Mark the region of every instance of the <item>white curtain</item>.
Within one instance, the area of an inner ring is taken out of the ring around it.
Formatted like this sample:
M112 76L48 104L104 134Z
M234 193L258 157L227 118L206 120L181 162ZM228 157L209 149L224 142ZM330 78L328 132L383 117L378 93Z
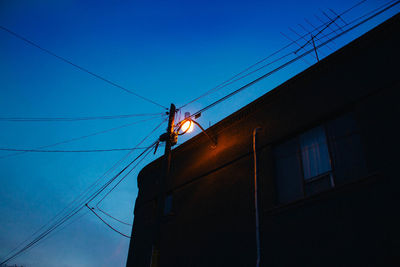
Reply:
M326 172L331 171L331 164L325 131L324 131L323 127L319 126L308 131L301 135L300 136L300 145L301 151L302 163L304 174L304 179L309 179L317 176L321 174Z

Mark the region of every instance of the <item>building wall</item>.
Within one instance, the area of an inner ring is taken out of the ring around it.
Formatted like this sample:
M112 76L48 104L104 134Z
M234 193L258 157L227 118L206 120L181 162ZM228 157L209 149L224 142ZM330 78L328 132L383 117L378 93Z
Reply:
M209 134L217 139L218 145L214 150L209 141L202 133L172 151L172 177L168 184L168 191L173 197L173 212L163 218L161 248L161 266L250 266L255 263L256 253L255 241L254 196L252 134L254 128L262 127L258 138L262 265L281 266L317 266L378 265L391 263L400 247L399 222L395 216L399 202L399 177L395 169L399 157L397 153L399 146L397 124L399 113L399 79L400 15L378 27L207 130ZM273 148L278 143L347 112L354 112L357 125L360 131L367 169L365 176L327 191L279 206L276 201L276 193ZM149 266L154 225L156 199L162 162L160 158L144 168L138 176L139 195L136 201L133 234L127 266Z

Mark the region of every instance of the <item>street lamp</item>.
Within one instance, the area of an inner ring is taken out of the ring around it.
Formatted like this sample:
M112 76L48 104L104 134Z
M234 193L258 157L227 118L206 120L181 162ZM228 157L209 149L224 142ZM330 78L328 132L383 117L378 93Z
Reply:
M189 133L193 131L194 125L193 121L189 119L186 119L180 123L180 125L177 130L178 134L178 135L182 135L186 133ZM181 130L181 133L179 133L179 130Z
M185 112L185 119L177 123L177 124L175 127L175 134L180 136L193 131L194 125L197 125L202 131L210 140L213 143L212 148L214 148L217 146L217 142L212 138L211 138L200 124L192 119L189 112Z

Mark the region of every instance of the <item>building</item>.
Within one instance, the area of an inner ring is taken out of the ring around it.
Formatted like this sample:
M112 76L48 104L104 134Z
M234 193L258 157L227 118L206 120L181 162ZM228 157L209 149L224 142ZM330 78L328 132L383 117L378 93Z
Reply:
M210 140L201 133L172 151L171 181L169 181L161 232L161 266L255 266L257 257L255 205L255 167L258 181L258 212L261 266L399 266L400 232L399 210L400 198L399 152L400 78L399 66L400 30L400 16L396 15L387 21L208 129L207 133L218 141L217 147L212 149ZM136 201L134 222L127 266L150 266L158 185L162 172L162 159L157 159L145 167L138 176L139 193Z

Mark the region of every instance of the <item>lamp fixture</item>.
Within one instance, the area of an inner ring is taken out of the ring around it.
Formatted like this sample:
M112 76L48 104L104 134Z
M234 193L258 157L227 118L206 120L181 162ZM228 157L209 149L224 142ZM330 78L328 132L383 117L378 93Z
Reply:
M175 131L176 135L183 135L187 133L189 133L193 131L194 125L197 125L202 131L210 140L213 143L212 148L214 148L217 146L217 142L212 138L208 135L204 128L197 122L192 119L189 112L185 112L185 119L181 121L176 125L176 129Z

